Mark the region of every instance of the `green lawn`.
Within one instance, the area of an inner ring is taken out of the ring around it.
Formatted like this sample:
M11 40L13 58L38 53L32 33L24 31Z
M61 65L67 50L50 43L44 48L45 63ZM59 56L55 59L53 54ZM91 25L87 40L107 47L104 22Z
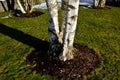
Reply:
M32 71L32 70L27 68L25 63L24 62L24 57L32 51L39 43L38 41L40 40L44 41L48 41L49 39L47 31L47 25L48 27L47 18L47 11L43 10L40 11L44 12L44 14L38 17L30 18L16 18L14 17L6 19L1 19L1 17L8 15L10 13L0 13L0 76L0 80L59 80L53 76L47 75L41 75L40 73L36 73L36 71ZM99 57L100 62L96 69L94 70L89 74L80 79L81 80L120 80L120 8L114 7L110 7L111 9L102 10L88 9L80 8L79 13L78 25L77 27L75 39L75 43L79 43L87 46L90 48L94 49ZM36 40L31 40L31 39L35 39Z

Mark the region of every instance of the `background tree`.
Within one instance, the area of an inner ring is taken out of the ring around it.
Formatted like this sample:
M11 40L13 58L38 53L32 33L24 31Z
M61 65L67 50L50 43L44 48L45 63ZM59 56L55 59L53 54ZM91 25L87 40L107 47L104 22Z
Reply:
M75 50L73 46L74 39L75 33L77 22L78 13L79 5L79 0L62 0L62 24L61 28L59 28L60 24L59 26L58 15L58 5L57 0L46 0L47 5L48 9L49 19L49 25L48 30L50 38L49 54L53 55L51 56L59 55L59 59L64 61L74 58L74 50Z
M8 9L8 11L14 10L14 0L6 0Z
M32 12L33 0L20 0L22 1L18 0L17 1L17 2L19 6L22 13L31 13Z
M97 8L105 8L105 6L106 0L94 0L94 7Z

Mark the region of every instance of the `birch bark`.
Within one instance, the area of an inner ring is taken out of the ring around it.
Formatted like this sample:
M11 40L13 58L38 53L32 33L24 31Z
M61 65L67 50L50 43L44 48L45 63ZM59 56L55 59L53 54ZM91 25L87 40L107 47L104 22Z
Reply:
M33 2L32 0L24 0L24 8L27 13L31 13L32 12L32 8Z
M94 7L97 8L104 8L105 6L106 0L94 0Z
M58 23L59 25L58 20L58 4L56 0L46 0L46 2L48 9L48 17L49 23L48 30L50 38L49 52L49 54L54 56L60 53L58 53L59 51L59 49L61 45L59 39L59 32L60 34L59 30L59 26Z
M102 0L100 5L103 9L105 6L106 0Z
M61 30L59 30L58 17L58 9L57 0L46 0L47 5L48 9L49 19L49 25L48 30L50 38L50 44L49 53L53 55L59 54L57 55L59 55L59 59L64 61L72 59L74 57L73 54L73 45L75 33L77 22L78 12L79 4L79 0L62 0L62 25Z
M19 4L20 10L23 12L21 13L26 13L26 12L22 6L20 2L20 0L17 0L18 6Z
M19 6L22 13L31 13L32 12L32 8L33 2L32 0L23 0L23 3L24 5L21 4L20 0L17 0L17 2Z
M62 22L66 24L64 24L65 26L65 28L63 28L63 32L64 30L63 35L63 51L61 55L60 54L60 59L64 61L69 60L75 57L72 55L74 54L73 51L73 45L75 33L76 28L77 24L78 11L79 7L79 0L68 0L67 5L66 13L66 17L65 22ZM62 0L64 1L66 0Z

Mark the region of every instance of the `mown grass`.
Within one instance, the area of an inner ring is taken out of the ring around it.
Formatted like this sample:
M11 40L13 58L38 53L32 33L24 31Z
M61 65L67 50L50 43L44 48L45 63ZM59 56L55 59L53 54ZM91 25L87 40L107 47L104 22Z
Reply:
M110 7L111 9L102 10L88 9L80 8L79 13L78 25L77 27L75 39L75 43L79 43L85 45L86 45L90 48L94 49L99 57L100 62L96 69L94 70L89 74L80 79L85 80L120 80L120 21L120 8L114 7ZM47 11L43 10L40 10L45 13L44 14L38 17L30 18L16 18L14 17L6 19L0 19L0 80L57 80L57 78L53 76L47 75L41 75L40 73L36 73L36 71L32 71L32 70L27 68L25 63L24 62L24 57L31 52L34 48L34 47L38 46L40 40L41 41L47 41L49 40L48 36L47 27L48 26L47 19ZM10 13L0 13L0 17L2 17Z

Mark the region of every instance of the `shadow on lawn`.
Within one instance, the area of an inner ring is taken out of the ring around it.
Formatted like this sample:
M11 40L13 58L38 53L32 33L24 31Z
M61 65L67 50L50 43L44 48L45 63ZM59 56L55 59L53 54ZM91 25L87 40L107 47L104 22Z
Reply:
M47 41L43 41L39 39L25 33L19 30L11 28L5 25L1 24L0 25L0 33L1 33L10 37L16 40L28 45L34 47L36 49L48 50L49 43ZM45 45L46 45L46 46L45 47Z
M74 59L70 60L63 62L65 61L61 61L57 58L52 59L50 55L48 55L48 53L49 43L45 41L43 41L39 39L24 33L25 32L20 31L16 29L11 28L2 24L0 24L0 33L1 33L10 37L25 44L29 45L35 48L37 48L31 52L31 53L26 56L25 63L26 63L28 68L32 69L32 70L37 72L43 75L47 74L48 75L54 76L60 79L61 78L65 78L63 79L69 78L71 79L83 77L85 75L89 73L95 68L96 68L96 66L99 62L98 56L96 55L94 50L92 49L90 49L86 46L78 44L74 44L74 46L77 50L75 56L74 54Z

